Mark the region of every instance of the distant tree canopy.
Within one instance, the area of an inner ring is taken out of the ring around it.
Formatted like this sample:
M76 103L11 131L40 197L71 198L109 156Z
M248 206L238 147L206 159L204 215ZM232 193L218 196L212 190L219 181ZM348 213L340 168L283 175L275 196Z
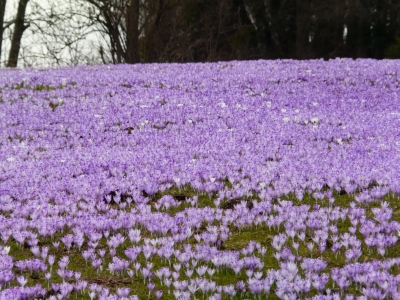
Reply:
M5 0L0 0L0 33L7 26L14 34L10 36L11 50L8 66L15 66L15 58L20 42L20 36L31 23L29 30L35 30L44 36L45 53L51 55L50 64L65 64L69 62L60 54L67 49L74 55L69 64L98 63L175 62L190 62L232 60L291 58L300 59L347 57L358 58L400 58L400 0L71 0L65 1L63 6L53 4L51 11L41 8L35 0L18 0L23 4L37 8L24 18L16 16L13 24L1 18ZM80 55L78 44L83 41L88 34L95 32L99 40L90 53ZM27 51L20 53L20 57L27 65L32 64L32 54L23 56ZM59 28L69 38L61 40L55 28ZM55 39L58 47L51 43L51 38ZM69 22L67 27L63 22ZM68 13L71 17L65 18Z

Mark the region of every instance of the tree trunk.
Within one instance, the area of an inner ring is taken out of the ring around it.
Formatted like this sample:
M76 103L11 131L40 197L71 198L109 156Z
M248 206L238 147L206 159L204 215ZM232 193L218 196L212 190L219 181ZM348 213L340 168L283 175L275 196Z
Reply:
M310 29L310 21L311 17L310 13L311 5L310 0L297 0L296 3L296 59L305 59L310 58L310 43L309 39Z
M0 0L0 60L1 58L2 49L2 45L3 37L2 39L4 28L4 16L5 12L6 0Z
M17 14L15 22L14 31L12 39L10 52L7 67L14 67L14 69L17 65L18 58L20 49L20 45L23 33L30 26L28 25L23 24L25 23L25 13L27 4L29 0L20 0L18 6Z
M271 34L271 37L277 53L282 53L282 49L280 40L279 39L280 37L277 28L275 20L276 16L277 13L271 0L264 0L265 11L266 19L267 17L266 23Z
M126 43L126 54L125 63L132 64L140 62L139 51L139 21L139 8L140 0L130 0L130 4L127 8L126 20L127 24Z
M249 0L243 0L244 6L248 16L256 32L257 41L258 47L261 57L265 57L267 50L266 37L265 32L266 28L265 21L258 13L263 10L264 7L256 7L256 4L260 4L259 3Z
M311 15L311 24L310 24L312 39L310 47L312 53L312 57L328 59L339 57L347 57L346 46L344 35L344 26L349 24L345 23L348 10L347 6L348 0L333 0L331 1L321 1L312 4L310 15Z
M158 60L158 56L159 51L152 50L157 47L159 36L158 38L159 30L159 24L161 20L162 16L164 12L164 0L156 0L153 7L148 11L150 12L145 21L144 28L145 35L143 43L143 55L142 59L146 62L154 62Z
M350 54L349 56L353 58L360 58L373 57L371 52L372 40L372 28L377 24L373 24L372 19L372 13L375 8L371 7L367 1L361 0L353 0L349 1L349 5L346 19L345 20L348 30L346 42L346 46ZM389 22L385 18L385 23ZM379 45L380 47L384 47L384 45Z
M116 57L116 63L122 63L125 56L125 52L121 43L121 34L118 27L119 23L120 22L115 22L112 14L112 10L111 12L108 7L103 7L102 9L102 13L104 18L104 22L103 24L110 39L111 49L114 57L115 55Z

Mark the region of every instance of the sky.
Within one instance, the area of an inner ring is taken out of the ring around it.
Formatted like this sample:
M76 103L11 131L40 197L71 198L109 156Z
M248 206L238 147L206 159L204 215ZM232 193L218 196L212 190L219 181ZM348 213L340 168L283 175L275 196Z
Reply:
M44 57L50 57L47 47L53 47L57 45L57 41L50 38L39 33L32 33L36 26L31 26L24 32L21 42L20 58L18 62L18 67L25 67L30 65L39 66L45 66L54 65L56 60L47 58ZM85 39L79 42L78 46L84 55L76 58L76 53L71 53L65 50L58 54L59 64L64 65L73 63L74 56L78 62L80 59L80 64L85 64L85 54L88 58L93 56L93 48L98 46L101 40L102 40L98 33L93 33L86 35ZM6 30L3 34L3 44L0 62L1 67L4 67L8 58L11 38L11 30ZM17 11L18 0L7 0L5 16L5 22L14 19ZM38 4L46 9L50 8L51 3L64 3L68 2L60 2L56 0L30 0L27 5L26 16L32 13L32 9L33 5ZM21 56L25 56L27 60L22 60ZM49 46L45 46L46 42ZM62 4L60 4L61 9ZM91 63L87 61L86 63Z

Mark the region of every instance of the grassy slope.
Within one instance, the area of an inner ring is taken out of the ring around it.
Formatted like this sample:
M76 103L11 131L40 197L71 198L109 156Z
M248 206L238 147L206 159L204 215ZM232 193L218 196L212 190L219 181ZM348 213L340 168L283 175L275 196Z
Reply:
M50 248L49 254L55 255L57 259L53 269L52 283L63 282L55 272L58 267L57 262L60 257L69 254L70 262L68 269L81 272L82 278L91 283L96 283L109 288L112 293L119 287L130 287L132 293L136 294L142 299L148 299L148 290L140 274L131 280L126 273L121 276L111 275L107 268L108 264L111 260L110 252L106 252L103 272L98 272L88 263L88 267L79 250L74 246L68 253L61 242L58 250L52 245L52 241L57 240L68 232L62 233L58 233L54 238L40 239L40 246L46 246ZM250 241L256 241L269 249L263 258L264 265L264 271L273 268L278 268L278 263L273 255L275 251L271 245L272 239L279 231L265 226L257 226L253 226L241 229L240 233L235 227L231 226L231 235L222 245L222 250L240 250L247 246ZM232 269L225 269L216 272L212 278L217 284L222 285L232 284L240 280L246 281L247 277L243 269L237 277ZM318 247L314 247L312 258L322 257L328 264L327 271L334 267L340 267L345 265L345 260L342 249L337 259L332 251L328 248L321 256ZM21 247L11 240L11 248L10 255L14 257L15 261L34 258L28 247ZM317 203L323 208L329 205L327 200L316 200L306 195L301 203L291 195L280 198L293 201L294 205L308 205L312 206ZM174 187L162 193L156 194L154 201L166 194L175 195L183 195L190 197L198 193L189 187L179 189ZM392 220L400 222L400 203L398 197L386 195L381 201L387 201L394 212ZM28 286L40 283L47 289L47 284L43 274L31 274L24 272L29 279ZM374 250L370 253L363 242L363 254L359 262L369 261L383 258ZM335 206L349 207L349 203L353 200L353 196L335 194ZM215 207L212 200L215 196L199 194L198 207ZM305 244L310 241L312 232L308 230L304 244L300 242L299 255L311 258L310 253ZM400 252L400 242L388 249L385 259L397 257ZM169 266L168 262L162 260L156 255L151 258L151 262L154 264L153 271L165 266ZM174 299L172 292L168 295L168 289L162 286L155 275L152 281L156 283L156 289L164 289L163 299ZM117 256L128 260L123 251L133 245L128 239L125 243L119 246L117 250ZM348 218L343 222L339 221L337 225L340 233L347 232L351 225ZM166 212L172 215L189 207L188 203L184 202L179 206L170 209ZM367 206L367 217L372 218L371 207L381 207L378 201ZM104 236L100 241L97 249L103 248L108 250ZM147 261L141 253L137 259L144 267ZM347 291L356 294L360 294L353 284ZM142 238L151 237L150 233L142 229ZM87 293L78 295L78 299L90 299ZM331 287L333 291L339 291L337 287L333 289L332 280L326 285ZM399 268L391 270L394 275L400 274ZM181 280L188 279L181 269ZM272 292L268 299L278 299ZM364 241L363 236L357 231L357 237ZM188 242L195 244L196 240L192 237ZM81 250L87 250L86 241ZM308 296L317 294L315 289ZM172 263L178 262L173 256ZM241 298L245 295L237 295L236 298ZM155 299L154 293L149 298ZM247 294L246 298L254 298ZM279 232L283 232L282 225ZM250 197L256 200L257 197ZM286 242L290 247L291 243ZM176 248L183 248L182 245ZM293 253L297 252L292 248ZM20 272L16 270L16 275Z

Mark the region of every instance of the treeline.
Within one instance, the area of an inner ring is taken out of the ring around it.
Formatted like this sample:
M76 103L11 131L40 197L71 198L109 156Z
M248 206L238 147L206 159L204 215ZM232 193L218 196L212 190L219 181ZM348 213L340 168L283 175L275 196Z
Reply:
M26 65L34 65L37 60L43 60L52 65L64 64L160 62L188 62L234 60L290 58L301 59L346 57L359 58L400 58L400 18L399 14L400 0L69 0L61 1L49 0L44 6L43 1L27 0L20 0L15 17L9 20L4 20L5 0L0 0L0 33L10 44L8 58L3 52L4 64L11 67L16 67L18 59ZM25 35L37 37L32 39L29 46L20 51ZM91 42L90 52L83 46L89 35ZM40 54L31 49L42 49ZM31 9L26 13L27 5ZM8 34L3 34L7 28Z

